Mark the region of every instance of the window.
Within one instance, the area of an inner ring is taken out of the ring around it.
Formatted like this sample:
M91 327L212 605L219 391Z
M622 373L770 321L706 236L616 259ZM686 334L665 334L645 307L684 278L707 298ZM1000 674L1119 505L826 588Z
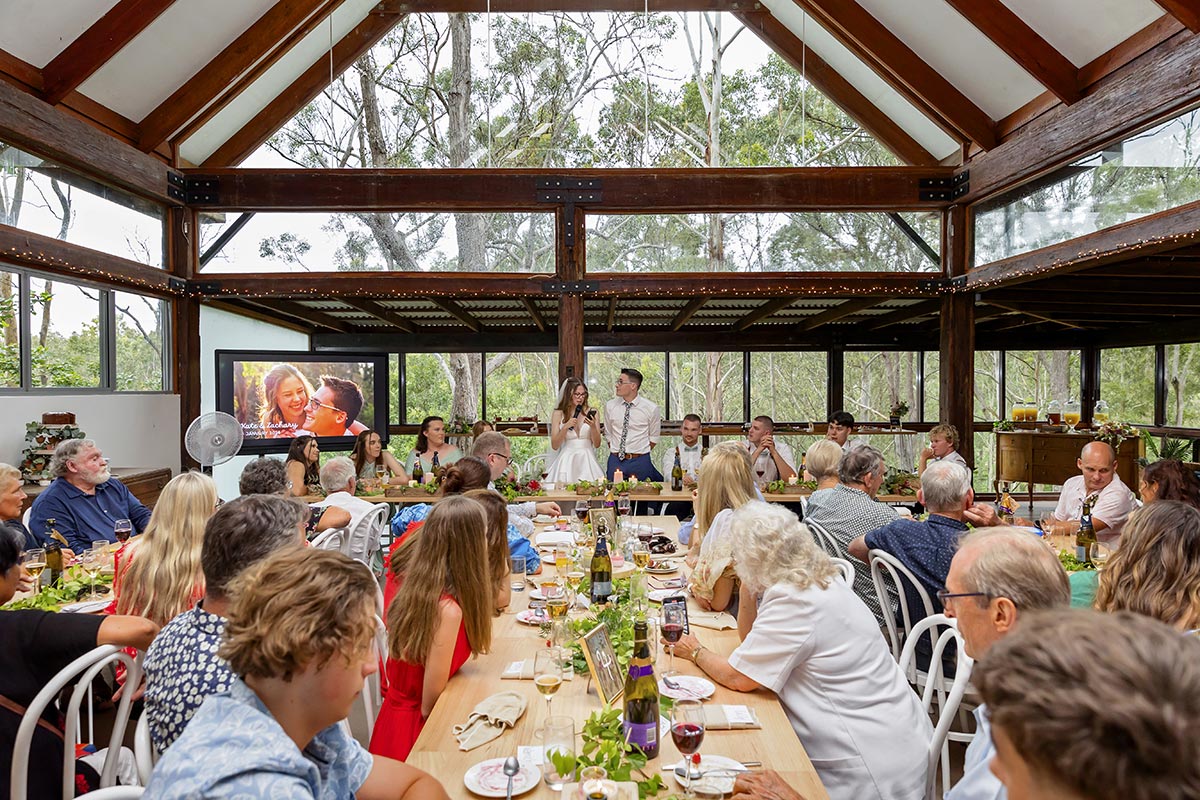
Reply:
M1170 426L1187 427L1200 427L1200 394L1197 390L1195 377L1200 363L1200 343L1169 345L1165 346L1165 358L1167 389L1166 423Z
M170 338L166 335L168 306L163 300L118 291L113 293L115 316L116 387L117 391L161 391L164 386L164 344L170 344Z
M827 418L827 377L828 355L824 351L812 352L755 352L750 355L751 403L747 418L760 415L767 415L778 421L807 422L824 422Z
M20 285L19 276L15 273L0 270L0 388L19 388L21 383L20 311Z
M740 421L744 419L742 386L743 356L742 352L709 352L705 353L670 353L671 418L677 421L689 413L699 414L703 422Z
M844 353L844 409L852 414L860 422L887 421L891 415L891 409L897 403L905 403L910 411L903 416L904 421L918 419L919 373L919 352L855 352Z
M643 374L643 382L638 395L643 396L657 404L665 420L669 414L665 404L666 383L665 354L661 352L603 352L595 351L586 353L586 378L592 402L598 408L603 409L604 404L615 396L615 383L620 377L621 368L635 368Z
M996 467L996 456L995 452L997 437L995 433L989 431L974 433L974 467L972 475L974 490L978 493L990 493L995 491Z
M924 397L922 422L940 422L940 353L936 351L925 351L923 355L924 368L923 373L923 391Z
M481 412L482 376L482 356L478 353L410 353L405 355L405 406L403 422L417 425L427 416L441 416L448 424L457 418L470 424L478 418Z
M558 353L487 353L486 412L490 418L501 417L507 418L537 414L540 423L548 424L558 399ZM592 407L602 407L605 396L591 397L589 401Z
M29 295L31 343L31 374L33 387L56 388L64 387L97 388L101 386L100 290L88 288L47 278L31 278Z
M1101 351L1100 384L1100 397L1109 404L1110 414L1113 419L1146 425L1154 423L1155 381L1155 347L1132 347L1130 348L1107 349Z
M1064 402L1071 399L1079 400L1081 373L1080 351L1075 350L1040 350L1036 351L1005 351L1005 382L1006 408L1010 417L1014 404L1024 402L1034 402L1039 410L1039 418L1044 418L1047 403L1054 399Z
M977 351L974 355L974 420L992 422L1000 419L1002 414L999 404L1000 399L999 384L999 367L1000 363L998 351Z

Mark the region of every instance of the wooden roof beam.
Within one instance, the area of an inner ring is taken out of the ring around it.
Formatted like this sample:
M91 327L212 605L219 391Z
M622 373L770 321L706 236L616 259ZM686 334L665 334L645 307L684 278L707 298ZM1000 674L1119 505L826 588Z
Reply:
M319 95L330 84L330 74L340 75L389 32L405 14L397 9L398 4L385 0L378 5L351 31L333 47L331 59L323 55L288 87L281 92L260 112L227 140L202 163L206 167L223 167L237 164L249 156L283 125Z
M186 126L188 131L196 130L243 91L329 15L344 0L282 0L270 8L230 44L146 116L140 124L138 147L145 152L152 151Z
M906 45L882 23L854 0L795 0L836 38L873 68L886 82L926 112L930 118L956 135L974 142L985 151L994 147L997 141L995 124L985 112Z
M53 105L62 101L64 97L84 82L171 6L175 0L121 0L72 42L43 68L43 99Z
M793 328L800 332L808 332L824 325L841 319L876 305L881 302L881 298L875 297L866 297L847 300L838 305L826 310L799 323Z
M794 68L803 71L806 79L871 135L905 162L914 165L932 165L938 163L937 159L909 134L810 49L780 21L770 14L749 14L738 12L733 15Z
M614 327L618 297L617 296L613 296L609 299L606 320L606 329L608 332L612 332Z
M691 319L710 298L701 296L693 299L673 318L671 325L671 331L678 331Z
M522 297L521 302L533 321L539 332L545 333L548 327L545 319L531 298L527 297Z
M769 317L779 311L792 305L798 299L792 295L768 301L739 319L732 326L733 331L744 331L759 321Z
M409 13L485 13L490 9L490 13L534 13L555 11L573 13L618 12L641 13L648 9L650 13L698 12L763 12L763 6L755 0L491 0L401 0L401 7Z
M944 0L1039 82L1066 104L1071 104L1080 98L1079 70L1062 54L999 0Z
M942 302L940 297L906 306L863 322L859 326L862 330L873 331L888 327L892 325L909 321L929 314L940 313Z
M1194 32L1200 32L1200 3L1196 0L1156 0L1154 1L1169 14L1177 19Z
M252 308L245 305L240 301L232 298L226 301L204 300L203 304L219 310L275 325L306 334L310 334L314 331L311 325L300 325L292 318L283 315L266 313L263 305Z
M482 326L480 322L472 316L464 309L452 300L438 297L427 297L426 299L433 304L447 313L454 317L471 330L476 333L482 332Z
M360 298L338 298L340 302L352 308L389 324L409 334L418 333L418 327L409 320L371 300Z

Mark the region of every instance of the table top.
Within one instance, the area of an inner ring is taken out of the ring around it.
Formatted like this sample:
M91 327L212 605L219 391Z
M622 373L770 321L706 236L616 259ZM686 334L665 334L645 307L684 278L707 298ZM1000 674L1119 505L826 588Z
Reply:
M468 661L450 681L429 718L407 762L439 777L452 798L474 798L461 781L468 768L481 761L516 754L518 746L540 744L533 736L546 717L546 706L530 680L501 680L500 673L508 664L528 658L541 643L537 628L518 624L514 613L527 607L528 595L517 595L512 609L496 621L493 630L493 652ZM757 714L763 728L743 731L720 730L707 732L701 754L723 755L743 761L756 760L780 772L784 779L805 797L814 800L828 797L811 763L775 695L765 690L741 694L719 686L710 702L751 706ZM527 697L528 708L513 730L470 752L460 752L451 731L453 725L464 722L476 704L500 691L515 691ZM603 708L587 677L579 675L565 683L553 700L554 715L569 715L576 720L577 735L588 715ZM736 630L716 631L697 627L693 630L705 646L719 653L729 654L739 643ZM650 762L647 769L661 770L662 764L673 765L680 757L669 736L662 742L659 758ZM639 517L635 519L663 527L669 535L677 535L678 523L674 517ZM522 798L560 798L560 794L542 784ZM692 663L676 658L675 669L684 674L702 674ZM660 647L656 671L666 669L666 648ZM670 775L663 774L669 792L682 791Z
M518 496L514 502L558 502L564 514L569 514L576 501L591 497L562 490L554 490L538 496ZM693 498L690 490L675 492L665 488L660 495L630 495L633 502L651 502L655 503L674 502L692 502ZM381 495L359 497L367 502L403 505L434 502L440 499L440 495L430 495L407 497L386 497ZM812 493L805 491L797 494L780 494L764 493L764 499L769 502L798 502ZM912 504L917 502L917 497L909 495L877 495L876 500L886 504ZM318 494L298 498L307 503L318 503L326 499ZM570 503L569 507L563 503Z

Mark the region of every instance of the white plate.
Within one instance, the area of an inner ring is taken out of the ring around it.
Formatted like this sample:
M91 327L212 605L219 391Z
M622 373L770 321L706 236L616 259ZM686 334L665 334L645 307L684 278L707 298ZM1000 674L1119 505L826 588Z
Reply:
M731 794L738 773L747 771L746 767L740 762L727 757L701 753L700 773L711 770L731 770L727 772L706 775L694 780L691 785L693 791L699 791L706 795ZM681 761L667 768L681 787L686 786L686 779L674 771Z
M516 614L517 621L523 624L534 626L540 625L544 622L550 621L548 616L541 615L537 615L533 609L527 609Z
M649 529L652 535L665 534L665 529L661 527L644 524L638 524L633 526L635 532L643 532Z
M494 758L479 763L471 767L464 775L464 783L471 792L484 797L495 798L506 798L508 778L503 772L504 758ZM522 794L537 787L541 779L541 771L537 766L522 764L519 770L513 777L513 796Z
M542 524L552 523L557 518L551 515L543 514L537 514L534 518L534 522Z
M101 599L101 600L77 602L60 607L60 611L66 613L89 613L101 610L109 606L112 599Z
M655 589L647 593L647 597L651 602L660 603L667 598L682 595L686 591L681 587L679 588Z
M661 694L676 700L688 699L705 700L711 697L715 691L715 685L710 681L702 677L687 675L677 675L672 677L672 681L679 686L679 689L671 689L659 678L659 690Z
M664 568L654 568L648 567L645 571L649 574L662 575L674 573L678 571L677 565Z

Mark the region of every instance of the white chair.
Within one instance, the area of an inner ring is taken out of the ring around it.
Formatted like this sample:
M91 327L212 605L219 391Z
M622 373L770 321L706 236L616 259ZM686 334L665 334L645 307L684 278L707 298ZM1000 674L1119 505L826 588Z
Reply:
M811 532L818 546L834 559L841 558L842 554L836 541L829 532L816 522L806 521L804 523Z
M29 523L31 516L32 509L32 505L26 509L22 516L22 522L24 527L29 531Z
M366 678L347 720L352 735L355 735L355 724L360 716L363 726L360 730L366 732L361 736L356 736L363 747L368 747L377 717L382 706L383 690L386 683L386 672L388 660L387 632L383 621L377 614L376 618L377 624L375 638L375 644L379 659L379 670Z
M122 648L107 645L96 648L73 661L47 683L28 706L20 724L13 747L10 792L11 800L27 800L29 761L32 738L42 714L69 683L76 683L65 710L62 797L66 800L74 799L75 744L83 742L79 716L84 697L91 699L93 681L103 669L119 663L125 667L127 687L138 687L142 678L140 659L129 656ZM134 691L124 691L118 704L108 748L101 773L101 788L114 787L121 747L130 715ZM89 715L88 741L94 742L94 715Z
M933 605L925 589L906 566L888 552L872 548L867 555L880 607L886 609L891 608L893 595L888 590L893 589L898 600L903 630L900 630L894 614L884 614L885 624L893 655L899 662L902 648L910 636L913 629L914 622L934 614ZM912 587L920 599L923 607L918 609L909 609L909 597L905 589L905 582ZM918 677L915 671L905 673L910 682L916 682Z
M330 529L322 532L311 541L311 546L318 549L339 551L348 556L370 566L381 546L382 536L387 527L390 509L388 505L380 503L353 520L345 527Z
M150 736L148 715L144 710L135 728L134 747L134 756L140 782L145 786L148 782L159 755Z
M540 478L541 474L546 471L556 455L553 450L535 455L527 459L521 466L518 472L518 476L523 480L527 480L531 478Z
M847 584L852 586L855 574L854 566L848 560L837 557L832 557L831 560L836 567L840 570Z
M968 686L974 662L966 653L962 637L957 630L956 621L941 614L934 614L920 621L913 627L912 634L904 646L899 663L902 671L915 670L916 643L927 633L936 637L927 681L921 694L923 707L928 715L936 698L937 720L928 756L926 800L937 800L950 786L950 766L948 741L969 743L975 734L949 731ZM957 643L956 671L953 679L947 679L943 674L942 658L945 647L951 639ZM942 792L938 791L939 765Z
M78 796L77 800L136 800L142 797L145 790L142 786L116 786L114 787L104 788Z

